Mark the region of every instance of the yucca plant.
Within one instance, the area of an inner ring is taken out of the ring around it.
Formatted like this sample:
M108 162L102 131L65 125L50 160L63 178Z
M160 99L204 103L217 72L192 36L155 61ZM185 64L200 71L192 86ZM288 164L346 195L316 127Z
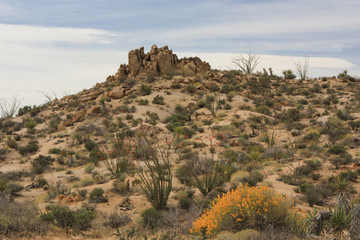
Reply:
M219 181L219 175L217 169L217 164L213 158L208 158L207 156L203 159L199 159L199 156L197 156L193 159L185 161L187 166L187 178L192 186L196 187L200 192L203 196L207 196L207 194L213 190L222 181Z
M348 215L349 211L350 213L351 206L350 208L351 193L351 189L349 185L349 181L346 179L338 179L336 182L336 190L335 192L336 196L337 206L344 209Z
M146 133L139 136L139 141L137 145L140 150L141 150L140 157L137 161L140 167L140 160L145 163L146 169L139 168L138 174L141 179L144 186L143 188L147 198L155 209L162 210L167 207L167 203L172 187L172 177L170 161L170 152L169 152L171 144L161 147L158 141L154 138L150 140Z
M346 212L346 209L338 206L333 210L330 209L331 214L332 212L332 217L331 217L329 222L333 232L337 237L341 239L343 235L345 230L349 225L351 218L351 214Z

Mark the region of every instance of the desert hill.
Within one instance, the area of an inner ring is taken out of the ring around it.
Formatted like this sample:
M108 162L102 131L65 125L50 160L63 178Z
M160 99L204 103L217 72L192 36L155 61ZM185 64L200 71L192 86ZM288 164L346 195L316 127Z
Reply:
M360 90L359 79L350 76L345 72L331 78L326 77L299 79L288 70L284 70L284 76L275 76L270 69L248 74L238 70L222 71L211 69L209 64L196 57L179 59L167 46L160 48L154 45L149 53L144 53L144 48L129 51L127 64L121 64L118 70L104 81L89 89L58 99L54 99L41 106L26 106L19 109L17 116L1 119L0 166L0 233L5 238L62 239L145 239L146 235L155 239L202 239L206 237L220 239L242 239L230 233L247 231L251 239L301 239L312 236L330 237L330 231L347 239L355 239L360 230L355 227L355 208L359 211L360 139ZM336 225L326 224L324 232L316 232L314 216L306 224L306 233L266 222L260 215L239 224L224 226L217 233L189 231L205 209L211 209L211 202L239 186L264 186L264 190L272 189L293 202L291 207L300 214L317 213L312 209L337 209L340 203L348 209L349 219L341 230L333 231ZM161 182L161 188L157 189L156 181Z

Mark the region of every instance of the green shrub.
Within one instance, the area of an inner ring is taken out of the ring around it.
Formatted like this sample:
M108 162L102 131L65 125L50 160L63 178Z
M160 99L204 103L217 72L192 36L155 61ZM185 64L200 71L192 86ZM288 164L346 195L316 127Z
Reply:
M92 203L103 203L108 202L108 198L104 196L103 197L104 191L102 188L97 188L93 189L90 193L89 198L89 202Z
M151 228L156 228L161 220L162 220L162 216L160 211L154 208L149 208L145 210L144 210L141 215L141 218L144 225Z
M164 98L163 96L159 95L158 95L154 97L152 101L153 104L164 105L165 105Z
M149 101L146 99L140 99L138 104L141 105L148 105Z
M92 220L96 217L95 209L88 206L84 206L76 210L72 210L65 206L53 205L47 207L48 211L40 216L42 221L53 224L59 227L64 228L69 227L76 230L85 230L92 226L91 225Z
M179 199L179 204L181 209L189 210L191 205L191 199L187 197L186 197Z
M16 150L17 148L18 150L18 145L15 139L8 139L6 143L7 143L8 147L9 147Z
M0 235L7 236L11 239L15 238L15 235L23 236L27 238L30 234L43 234L47 231L47 226L41 222L38 216L39 211L35 205L31 203L27 202L22 203L15 201L11 202L6 198L0 194Z
M349 120L353 120L354 118L350 113L344 110L340 110L340 109L336 112L336 116L340 119L345 121Z
M141 93L143 96L146 95L150 95L152 90L151 87L151 85L142 84L140 89Z
M245 176L240 179L240 180L243 184L247 184L252 187L257 185L257 183L262 181L264 177L263 174L258 171L253 171L247 176Z
M48 153L51 154L60 154L61 150L60 148L52 148L50 149L49 149Z
M344 152L338 155L339 156L331 157L329 160L332 165L337 169L342 165L346 165L352 162L352 158L351 154L347 153L348 152Z
M84 142L85 142L85 146L86 150L87 150L91 152L93 150L97 149L98 147L97 143L89 138L86 138Z
M318 205L322 205L322 197L319 191L315 188L313 184L305 183L303 184L301 184L299 188L300 188L301 194L302 192L305 196L305 199L309 204L312 208L314 204Z
M348 129L340 119L334 117L330 117L327 122L323 125L321 132L321 133L326 134L329 136L330 141L334 142L340 139L346 134L350 131Z
M186 91L191 94L196 93L197 90L195 86L191 84L188 84L185 88Z
M30 153L34 153L38 151L39 147L38 142L35 140L31 140L26 146L20 147L19 146L18 150L21 155L26 155Z
M61 119L58 115L54 115L56 116L53 116L51 120L50 120L48 125L49 127L50 132L55 132L59 129L58 128L59 123L60 125Z
M344 146L340 145L335 145L331 147L328 150L329 153L333 154L337 154L337 155L345 152L346 150Z
M91 150L91 151L89 155L89 162L91 162L95 164L96 166L98 162L106 159L107 157L106 153L105 153L99 149L98 148Z
M55 159L50 156L46 156L40 155L39 156L35 158L32 162L32 171L36 174L40 174L44 172L47 167L48 169L48 167L51 163L55 161Z
M93 163L88 163L85 168L84 171L85 173L89 174L94 170L95 166L95 164Z
M30 118L26 118L28 119L25 119L24 126L28 129L34 129L36 127L37 123L34 119Z
M48 182L47 181L44 177L40 176L40 177L36 179L36 183L38 187L45 187L43 186L48 185Z
M349 125L352 130L358 130L360 127L360 121L351 121L350 120Z
M6 187L5 192L11 195L14 195L21 191L24 187L21 185L17 183L7 183Z
M6 156L8 152L8 150L6 149L0 148L0 161L2 161L6 160Z

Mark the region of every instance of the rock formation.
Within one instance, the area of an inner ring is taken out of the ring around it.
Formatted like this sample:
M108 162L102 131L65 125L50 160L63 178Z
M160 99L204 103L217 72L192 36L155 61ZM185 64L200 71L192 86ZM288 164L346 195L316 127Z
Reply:
M205 72L210 70L210 65L197 57L185 58L180 59L166 46L159 48L155 45L153 45L149 53L144 54L144 46L139 49L131 50L128 54L128 64L121 64L115 76L109 76L107 81L117 81L127 77L127 76L134 77L140 74L152 74L156 76L164 74L170 74L176 72L184 73L184 75L190 76L194 76L198 74L204 74Z

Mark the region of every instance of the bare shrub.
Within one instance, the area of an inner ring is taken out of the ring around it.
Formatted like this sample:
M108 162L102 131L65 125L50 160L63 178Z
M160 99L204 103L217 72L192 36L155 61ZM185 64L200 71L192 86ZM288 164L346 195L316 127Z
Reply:
M241 71L242 71L246 74L252 74L258 64L260 57L259 55L253 54L250 52L249 52L245 54L241 54L237 57L235 59L234 57L232 62L238 67L239 67Z
M304 62L294 62L295 67L296 71L299 76L301 80L305 80L307 77L309 65L309 57L306 56L304 59Z
M18 98L17 100L17 96L14 96L11 100L1 99L0 100L0 110L1 118L9 118L13 117L18 110L20 106L21 102Z
M35 205L27 202L23 203L14 202L10 202L3 194L0 197L0 235L11 236L17 235L28 236L29 233L36 234L41 234L45 233L47 226L39 219L38 214L38 210Z

